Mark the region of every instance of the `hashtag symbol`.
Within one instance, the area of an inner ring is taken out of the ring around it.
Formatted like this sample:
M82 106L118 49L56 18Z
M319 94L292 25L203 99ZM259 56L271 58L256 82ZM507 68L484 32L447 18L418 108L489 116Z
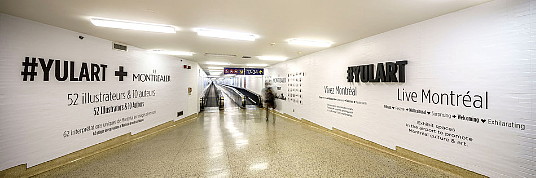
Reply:
M30 63L30 58L28 57L26 57L24 62L22 62L22 67L23 65L24 69L21 73L21 74L23 77L23 81L28 81L28 76L30 76L30 81L34 81L34 76L37 76L37 72L35 70L36 66L37 68L38 63L36 62L36 58L32 58ZM30 69L32 70L29 70Z

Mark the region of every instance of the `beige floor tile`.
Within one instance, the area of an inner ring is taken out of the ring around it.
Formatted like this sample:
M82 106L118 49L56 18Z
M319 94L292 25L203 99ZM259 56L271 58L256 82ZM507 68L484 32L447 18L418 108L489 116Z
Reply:
M300 123L282 118L276 118L275 122L271 119L267 123L264 118L264 110L248 109L229 109L225 111L212 110L199 114L199 119L165 131L138 140L39 175L36 177L456 177L456 175L380 152L372 149L340 138Z

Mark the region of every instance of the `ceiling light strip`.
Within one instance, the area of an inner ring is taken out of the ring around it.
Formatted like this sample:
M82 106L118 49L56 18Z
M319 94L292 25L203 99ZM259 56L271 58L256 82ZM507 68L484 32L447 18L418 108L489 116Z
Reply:
M192 56L196 53L192 52L182 51L170 51L154 49L155 50L149 50L150 52L160 54L170 55L185 56Z
M232 39L236 40L253 41L254 41L261 36L255 35L257 34L244 33L228 31L215 29L199 28L194 29L194 30L199 36L212 37L217 38Z
M155 32L166 33L176 33L176 29L177 30L174 26L161 24L157 24L141 22L129 21L124 20L110 19L97 17L93 17L89 19L93 25L101 27L115 28L122 29L134 30L143 31Z
M230 63L224 62L209 61L205 62L205 64L214 65L232 65Z
M205 53L205 56L214 57L236 57L236 55L229 54L225 54L209 53Z

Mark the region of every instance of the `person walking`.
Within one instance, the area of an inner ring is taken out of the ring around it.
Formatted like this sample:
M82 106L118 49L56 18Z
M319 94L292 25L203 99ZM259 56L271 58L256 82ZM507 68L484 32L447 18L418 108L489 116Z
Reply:
M264 98L266 113L266 121L268 121L269 117L270 108L271 109L275 109L275 94L272 89L267 82L266 86L267 86L264 90L263 95L264 93ZM275 115L273 115L273 120L275 123Z

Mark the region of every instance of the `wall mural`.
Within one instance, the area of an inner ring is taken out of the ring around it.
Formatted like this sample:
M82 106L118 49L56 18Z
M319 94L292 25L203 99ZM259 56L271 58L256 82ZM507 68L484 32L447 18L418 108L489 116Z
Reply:
M178 120L197 112L197 68L195 63L168 56L147 53L143 50L132 47L128 51L117 51L111 49L112 42L89 36L78 38L78 33L3 14L0 14L0 54L2 54L0 70L0 94L0 105L2 115L0 127L0 156L0 171L21 164L26 164L30 167L62 156L125 134L134 134L172 120ZM194 69L182 68L183 65L194 65ZM188 95L188 87L193 95Z
M303 98L303 105L296 105L293 101L281 103L282 107L276 108L281 112L305 119L328 128L336 128L392 149L399 146L448 163L492 177L531 177L536 174L534 159L536 121L534 117L536 110L534 103L536 99L534 81L536 77L534 46L531 41L536 41L536 36L529 36L535 27L521 24L536 24L534 9L526 9L535 1L517 0L509 2L494 1L343 45L278 64L266 69L267 75L276 77L284 75L288 77L288 98L296 100ZM523 11L530 15L520 16L515 13ZM301 76L302 71L308 75Z
M299 73L287 74L287 82L288 80L287 87L287 97L288 97L287 101L294 102L292 103L303 105L303 103L302 98L303 100L302 91L303 87L302 86L302 80L303 80L305 76L305 72L297 72Z

